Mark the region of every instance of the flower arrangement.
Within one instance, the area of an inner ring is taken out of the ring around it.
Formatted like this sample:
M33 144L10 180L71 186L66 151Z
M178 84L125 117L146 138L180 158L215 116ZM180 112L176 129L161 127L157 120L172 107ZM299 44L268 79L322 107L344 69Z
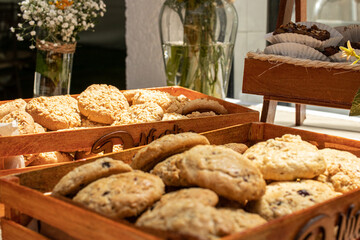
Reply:
M25 37L29 37L31 42L30 48L34 49L36 45L36 38L40 38L43 45L45 41L55 43L55 47L59 42L70 43L75 43L78 39L78 32L89 30L94 28L96 19L103 16L106 11L106 6L103 0L25 0L19 3L21 12L18 15L25 21L10 29L12 32L16 32L16 36L19 41L23 41Z

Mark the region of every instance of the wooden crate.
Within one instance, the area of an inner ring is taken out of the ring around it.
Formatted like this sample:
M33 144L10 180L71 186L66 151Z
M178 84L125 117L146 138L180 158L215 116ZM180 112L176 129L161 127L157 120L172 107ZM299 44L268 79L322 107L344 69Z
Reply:
M2 236L4 240L30 239L84 239L89 240L110 239L164 239L163 233L149 233L126 222L112 220L78 205L65 198L56 198L43 194L50 191L61 177L75 167L88 161L79 161L63 165L9 176L0 179L0 197L6 208L6 216L1 220L2 228ZM257 227L222 238L224 240L249 240L270 239L285 240L294 239L298 240L307 239L308 235L320 231L325 232L326 239L354 239L359 237L359 231L360 189L297 212L277 219ZM360 157L360 141L353 140L322 134L263 123L248 123L202 133L207 137L212 144L221 144L233 142L253 143L280 136L287 133L300 135L303 139L316 145L320 148L332 148L349 151ZM108 155L116 159L131 162L132 156L142 147L139 147ZM41 224L41 232L34 232L24 226L29 217L39 220ZM337 224L340 238L336 238L334 230ZM97 158L87 160L92 161Z
M259 120L259 114L257 111L232 103L181 87L162 87L158 88L150 88L167 92L175 96L183 94L191 100L201 98L216 100L228 110L229 114L192 119L177 120L125 125L123 126L109 126L81 129L74 129L16 136L0 136L0 155L1 157L55 151L72 152L76 151L107 150L112 149L112 144L124 143L124 148L128 148L147 144L153 140L164 134L175 133L186 131L202 132L214 129L242 123L257 121ZM12 170L0 174L1 175L13 172ZM7 102L3 100L0 104ZM74 95L75 99L78 96ZM32 169L37 169L37 166Z

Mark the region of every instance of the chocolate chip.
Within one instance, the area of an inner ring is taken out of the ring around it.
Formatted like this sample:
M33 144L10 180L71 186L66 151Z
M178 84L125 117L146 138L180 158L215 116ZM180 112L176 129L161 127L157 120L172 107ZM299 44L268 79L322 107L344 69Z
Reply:
M111 191L106 191L101 195L104 196L105 196L109 194L110 192Z
M298 193L298 194L304 197L309 196L311 195L305 190L300 190L296 192Z
M103 168L110 168L111 165L110 162L103 162L102 165Z
M278 206L279 206L283 203L281 201L277 201L275 204Z

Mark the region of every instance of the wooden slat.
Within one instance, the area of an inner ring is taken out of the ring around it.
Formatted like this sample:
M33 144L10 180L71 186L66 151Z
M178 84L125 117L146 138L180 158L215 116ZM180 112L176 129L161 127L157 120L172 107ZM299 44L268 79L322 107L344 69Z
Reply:
M276 27L278 28L282 25L288 23L291 19L292 12L294 4L294 0L280 0L278 16L277 23Z
M296 104L295 109L296 107L296 115L295 120L296 126L301 126L306 118L306 105L302 104Z
M48 238L25 227L12 221L2 218L1 221L1 225L2 239L5 240L49 240Z
M296 22L300 22L307 21L307 1L305 0L295 0L295 20Z
M25 214L29 215L39 220L46 222L59 229L60 229L69 235L78 239L95 240L103 239L112 240L118 240L119 238L133 240L154 240L158 238L146 234L124 224L109 219L87 210L57 199L49 196L45 196L38 192L13 183L5 180L3 180L0 189L1 201ZM21 195L27 197L17 197Z
M274 123L276 111L277 103L279 103L275 100L270 100L265 98L267 97L264 97L263 102L263 104L261 116L261 122L270 123Z

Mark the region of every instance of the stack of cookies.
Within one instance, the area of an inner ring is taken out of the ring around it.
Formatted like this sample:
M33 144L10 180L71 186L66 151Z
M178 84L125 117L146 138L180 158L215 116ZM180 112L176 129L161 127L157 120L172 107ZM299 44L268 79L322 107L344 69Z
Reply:
M103 84L95 84L90 86L76 98L66 95L61 96L43 97L34 98L27 103L22 99L17 99L0 105L0 123L8 123L16 120L18 124L20 134L26 134L43 133L47 131L57 131L69 129L86 128L121 125L192 118L199 117L213 116L220 114L226 114L227 110L217 101L205 99L200 99L190 100L185 95L173 96L166 92L155 90L131 90L122 92L114 86ZM27 166L61 162L88 157L90 157L89 153L82 152L78 152L74 154L55 152L35 154L25 156ZM122 151L122 145L115 145L113 151Z
M350 153L333 149L319 149L310 143L302 140L300 136L287 134L281 137L261 142L249 147L240 143L233 143L222 145L211 145L206 137L195 133L183 133L163 136L139 150L134 156L130 165L106 158L76 168L63 177L53 190L52 195L72 198L76 202L90 209L113 219L125 219L144 230L170 238L175 235L177 239L215 239L263 224L269 221L324 201L360 187L359 158Z

